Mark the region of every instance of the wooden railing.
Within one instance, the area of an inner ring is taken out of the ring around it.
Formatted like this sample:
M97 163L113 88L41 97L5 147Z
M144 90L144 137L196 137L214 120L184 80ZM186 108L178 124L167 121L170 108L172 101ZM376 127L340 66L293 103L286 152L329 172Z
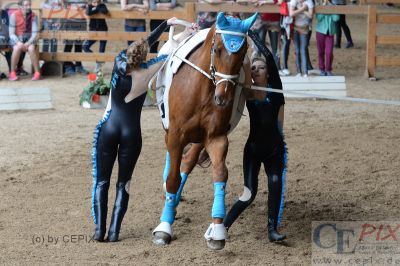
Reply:
M279 6L275 5L264 5L260 7L254 7L253 5L233 4L221 4L215 5L190 2L186 2L184 7L180 7L170 11L151 11L145 14L139 12L125 11L118 9L111 9L109 15L100 15L92 16L93 18L118 19L145 19L147 26L147 33L137 32L101 32L79 31L44 31L40 32L40 39L54 38L58 40L73 39L83 40L132 41L140 39L147 36L150 28L148 23L152 19L167 19L174 16L189 21L195 21L196 12L216 12L220 11L231 12L249 12L247 13L260 12L279 13ZM377 45L400 45L400 36L394 35L377 36L376 30L377 24L400 24L400 12L393 14L378 14L377 9L375 5L347 5L345 6L318 6L314 9L316 13L330 14L344 14L351 15L358 14L368 16L367 30L368 34L367 39L367 46L366 69L367 76L371 78L375 77L375 71L377 66L400 66L400 57L386 57L376 56L376 51ZM58 52L56 53L40 53L40 59L47 61L113 61L116 53L68 53ZM63 10L59 11L43 10L37 10L40 18L79 18L88 19L83 9L81 10ZM370 3L400 2L400 0L364 0ZM161 36L160 40L168 40L168 35L166 33Z
M376 66L400 66L400 56L391 57L385 56L376 56L377 45L400 45L400 35L383 35L377 36L377 25L380 24L400 24L400 13L396 14L378 14L376 6L368 6L368 28L367 51L367 67L366 71L368 77L372 79L376 79Z

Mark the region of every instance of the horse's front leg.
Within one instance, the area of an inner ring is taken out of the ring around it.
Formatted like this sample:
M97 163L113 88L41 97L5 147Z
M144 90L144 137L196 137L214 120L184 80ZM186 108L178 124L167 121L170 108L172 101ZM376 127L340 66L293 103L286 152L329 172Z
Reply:
M181 182L181 178L179 169L182 157L183 147L182 141L179 134L173 134L169 130L167 141L167 147L168 151L167 158L167 164L168 162L168 153L169 155L169 168L168 175L166 179L166 183L165 202L161 217L160 219L161 223L154 229L153 234L153 242L159 245L164 245L169 244L173 236L172 225L175 219L176 211L177 193L179 189Z
M228 172L225 161L229 144L228 140L226 136L223 136L209 140L206 144L206 149L210 156L213 168L212 173L214 189L214 199L211 216L214 222L209 227L204 235L207 241L208 247L215 250L223 249L225 245L225 240L227 237L227 232L225 227L223 224L223 220L225 216L225 189L228 176Z

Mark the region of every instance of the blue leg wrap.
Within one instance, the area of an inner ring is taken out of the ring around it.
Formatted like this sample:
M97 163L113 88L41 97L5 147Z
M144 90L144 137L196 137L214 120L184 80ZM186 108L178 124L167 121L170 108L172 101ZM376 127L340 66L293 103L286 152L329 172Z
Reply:
M175 208L176 194L173 194L166 192L165 196L166 196L165 204L164 207L160 220L162 222L167 222L172 225L175 219L175 215L176 213Z
M277 224L280 225L282 220L284 207L285 197L285 187L287 168L288 159L287 150L286 144L284 144L284 166L282 176L282 189L281 194L280 209L279 211Z
M166 183L170 167L170 158L169 153L167 150L166 157L165 166L163 176L163 182Z
M177 192L176 197L176 201L175 206L178 206L179 203L181 198L181 194L183 190L184 186L188 176L189 175L183 172L180 173L181 177L181 181L180 186Z
M225 216L225 192L226 182L215 182L214 185L214 200L212 208L212 218L222 218L222 220Z

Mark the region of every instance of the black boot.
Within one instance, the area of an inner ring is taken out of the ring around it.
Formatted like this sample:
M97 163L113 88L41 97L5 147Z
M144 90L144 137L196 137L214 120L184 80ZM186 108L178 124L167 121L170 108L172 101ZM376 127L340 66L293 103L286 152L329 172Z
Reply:
M287 237L286 236L285 234L280 234L277 230L277 222L275 219L269 218L268 219L268 237L270 242L282 241L283 240Z
M282 175L270 174L268 176L268 188L269 192L268 197L268 237L270 242L281 241L285 239L287 235L279 234L277 228L278 222L278 218L281 206L282 180Z
M127 210L129 198L129 194L126 192L125 188L126 182L122 183L118 183L117 186L116 198L111 222L110 227L108 233L108 241L113 242L114 242L118 241L121 224L124 216Z
M103 242L106 231L107 209L108 196L109 182L105 181L106 182L100 182L97 184L94 196L93 203L93 209L96 220L96 227L95 232L93 238L96 241Z

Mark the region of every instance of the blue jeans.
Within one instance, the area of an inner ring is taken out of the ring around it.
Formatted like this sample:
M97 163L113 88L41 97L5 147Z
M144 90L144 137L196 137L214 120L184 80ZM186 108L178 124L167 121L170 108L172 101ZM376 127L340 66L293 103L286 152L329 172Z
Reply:
M307 62L308 54L308 49L309 41L308 34L303 34L295 30L294 33L294 41L296 56L296 65L297 73L308 74Z
M124 25L125 29L125 32L145 32L145 26L134 26ZM132 41L128 41L128 45L129 45L134 42Z

